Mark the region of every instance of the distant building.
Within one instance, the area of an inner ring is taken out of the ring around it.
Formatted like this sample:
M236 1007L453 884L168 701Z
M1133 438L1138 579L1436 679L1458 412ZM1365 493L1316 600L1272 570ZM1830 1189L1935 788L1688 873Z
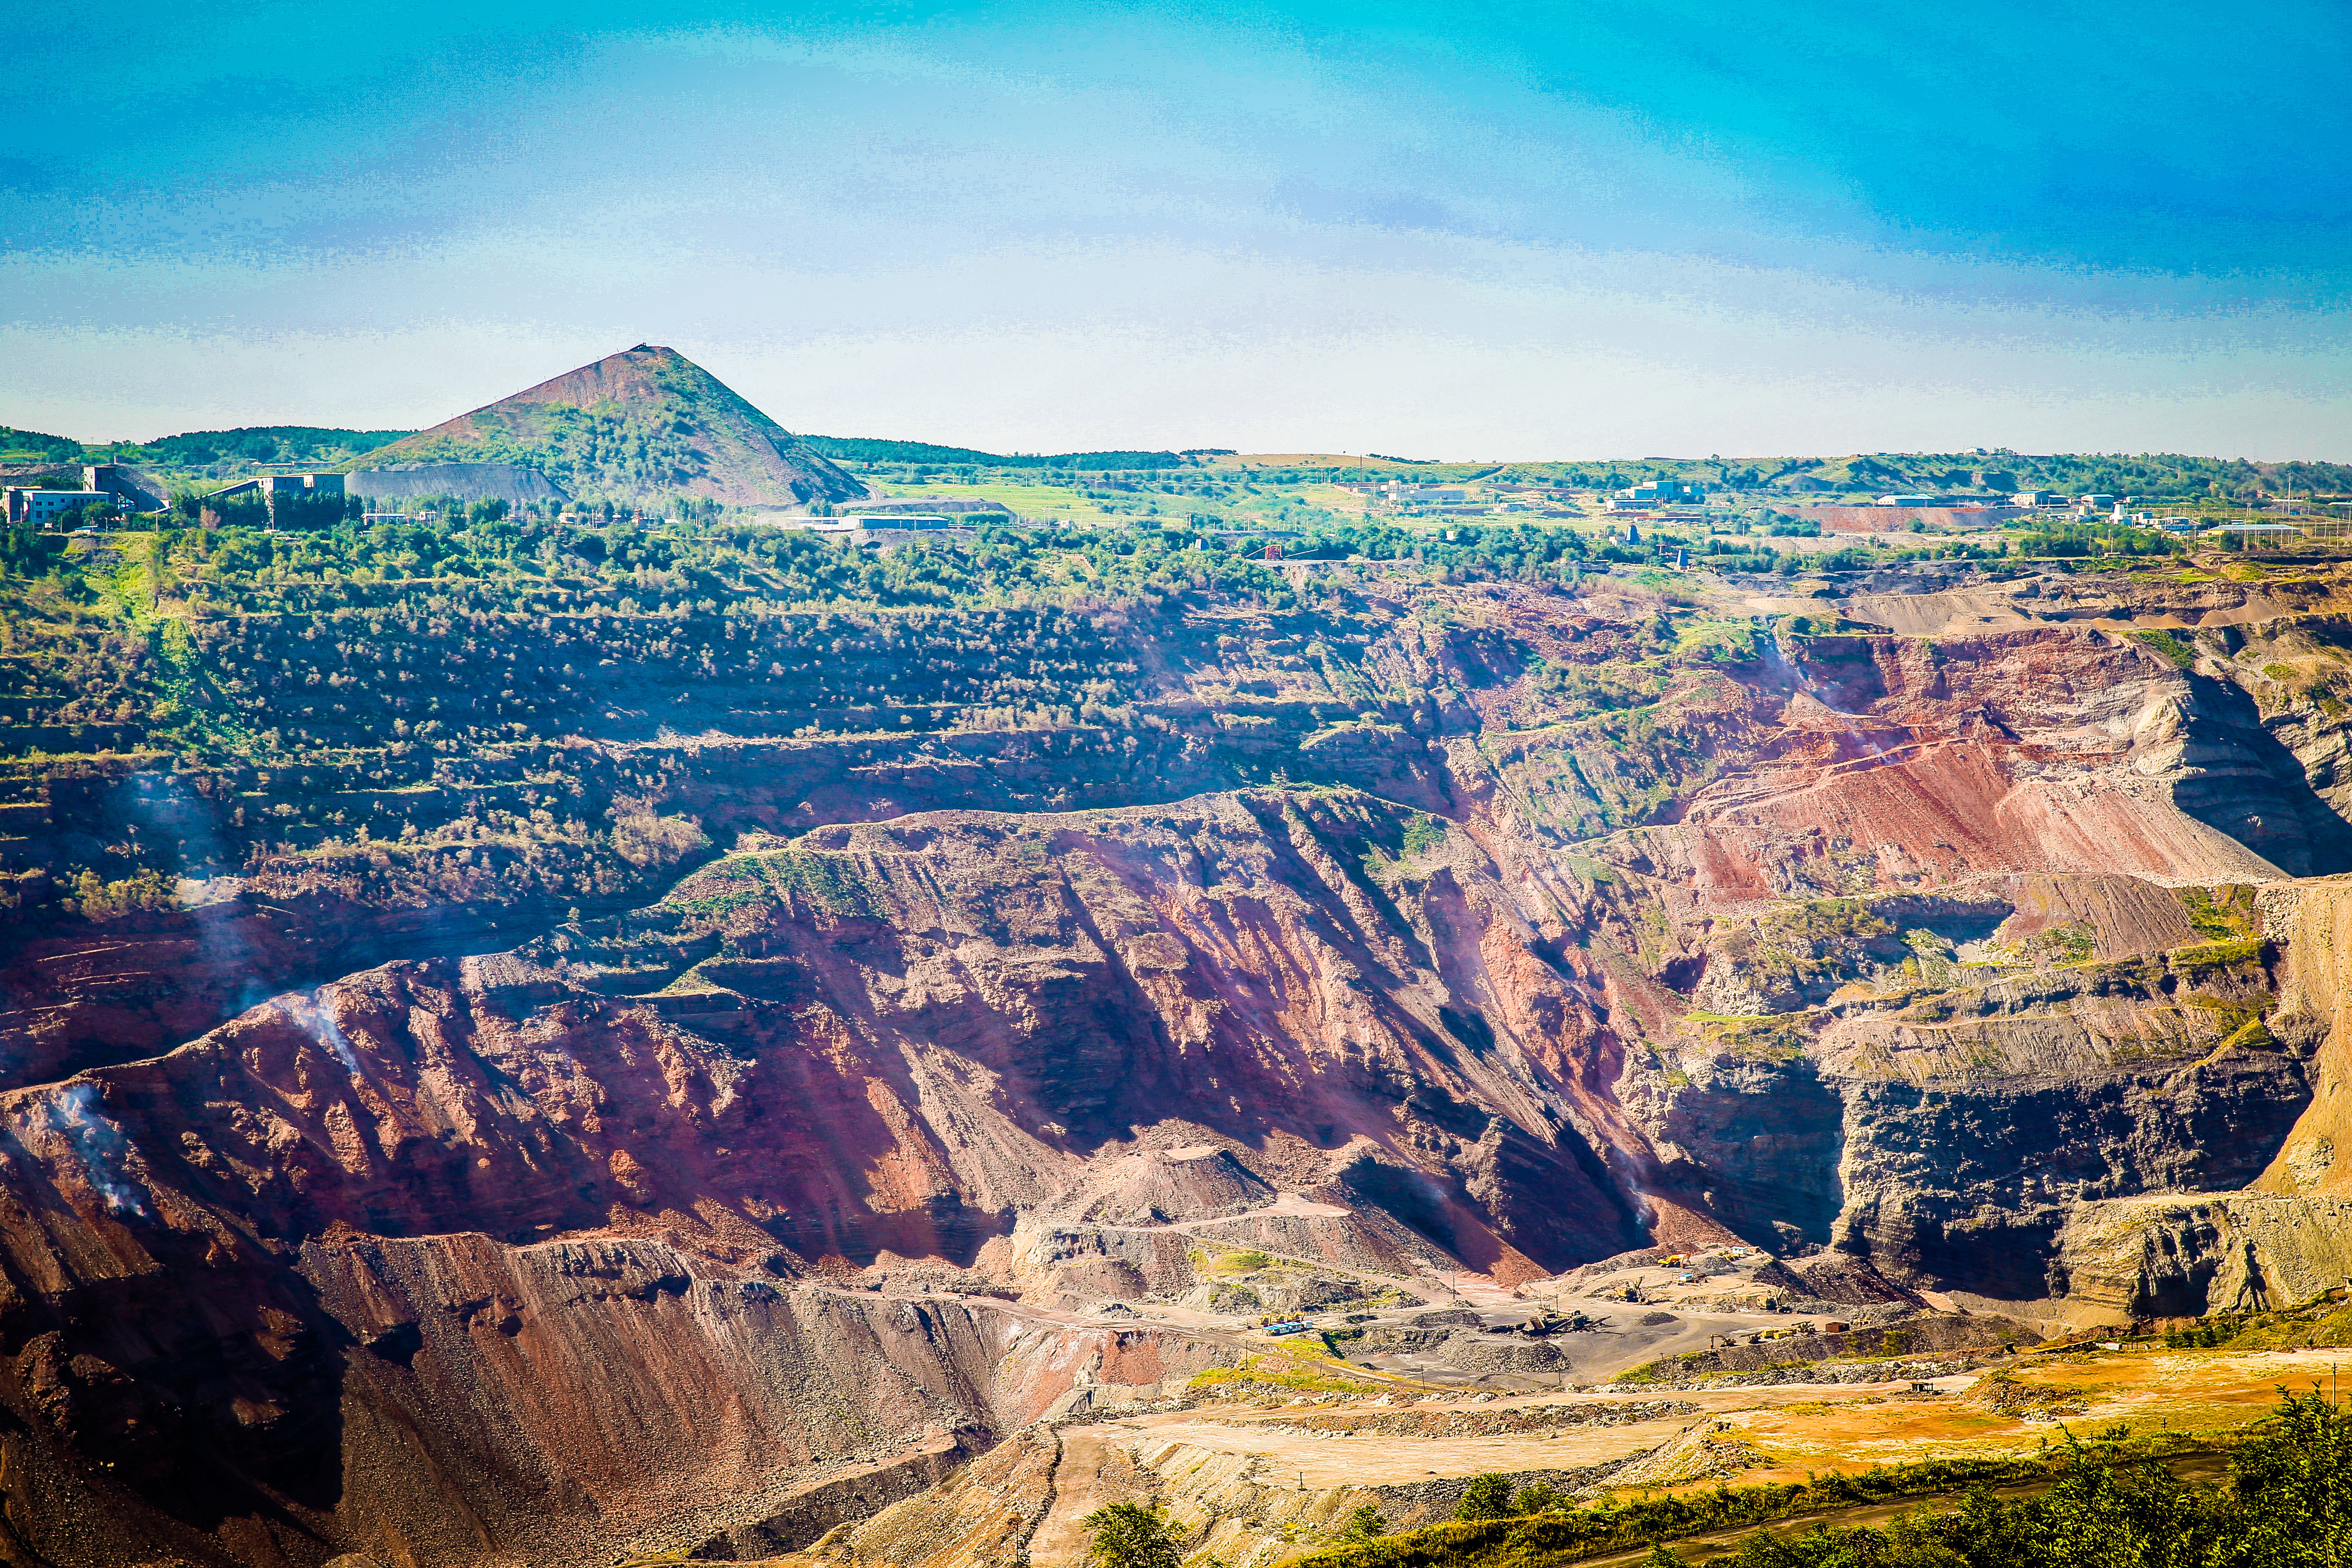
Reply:
M938 515L990 512L1010 514L1012 509L1001 500L925 498L887 498L845 501L836 505L835 514L843 518L899 514Z
M2015 493L2011 499L2011 504L2018 508L2029 510L2063 504L2063 498L2049 490L2027 490Z
M282 522L281 509L308 502L331 501L339 509L346 497L346 475L331 473L298 473L265 476L256 480L274 523Z
M266 498L274 503L279 497L295 497L313 499L331 496L341 500L346 493L346 475L327 473L297 473L266 476L256 481Z
M1927 495L1884 495L1876 498L1874 504L1883 507L1932 507L1937 505L1937 498Z
M2110 508L2115 505L2119 498L2111 494L2085 494L2076 498L2076 506L2087 509L2102 509Z
M86 490L110 494L117 498L126 513L158 513L169 508L161 484L150 476L128 465L117 464L85 465L83 471Z
M95 503L111 503L117 499L106 492L93 489L64 490L11 488L5 491L7 521L12 524L26 523L38 529L54 526L66 512Z
M1655 480L1621 489L1614 492L1616 499L1648 504L1669 504L1676 502L1701 503L1706 500L1706 492L1704 485L1692 481Z

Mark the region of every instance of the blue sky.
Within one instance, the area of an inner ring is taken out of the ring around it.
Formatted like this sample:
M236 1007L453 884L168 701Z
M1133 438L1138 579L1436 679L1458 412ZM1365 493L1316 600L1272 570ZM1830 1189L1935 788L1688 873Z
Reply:
M1158 445L1493 458L1967 448L2162 450L2352 458L2352 11L2284 0L2251 17L2206 4L1715 4L769 7L649 4L69 5L37 0L12 18L14 80L41 82L40 110L0 125L0 422L96 438L248 423L424 425L641 340L677 346L793 428L1031 449Z

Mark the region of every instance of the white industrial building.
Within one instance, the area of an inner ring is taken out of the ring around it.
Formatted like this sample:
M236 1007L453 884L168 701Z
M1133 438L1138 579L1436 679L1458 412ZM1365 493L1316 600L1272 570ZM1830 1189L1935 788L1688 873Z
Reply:
M12 525L28 523L37 528L53 527L65 513L95 502L111 503L117 499L106 492L93 489L68 490L9 488L5 493L7 521Z

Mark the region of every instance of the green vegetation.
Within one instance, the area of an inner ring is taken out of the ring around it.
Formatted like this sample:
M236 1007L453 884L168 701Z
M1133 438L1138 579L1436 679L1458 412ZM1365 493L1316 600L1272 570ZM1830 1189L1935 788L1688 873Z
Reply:
M1864 1526L1817 1529L1788 1542L1759 1532L1732 1555L1712 1559L1731 1568L1845 1568L1845 1564L1915 1568L1952 1564L2053 1568L2110 1563L2138 1568L2290 1568L2352 1562L2352 1424L2340 1408L2315 1394L2285 1399L2270 1426L2231 1455L2230 1481L2215 1488L2183 1483L2158 1463L2134 1460L2113 1440L2075 1447L2067 1455L2065 1473L2041 1497L2004 1502L1979 1487L1957 1511L1937 1516L1909 1513L1882 1531Z
M854 858L845 854L799 849L761 857L760 864L778 889L792 893L838 918L872 914L874 904Z
M159 526L86 537L11 536L0 588L0 742L33 779L87 765L117 775L164 767L199 798L219 837L110 839L102 854L58 867L35 901L68 897L86 869L105 888L153 871L167 886L193 866L217 876L261 855L356 898L428 901L524 887L565 901L614 896L635 877L705 853L696 833L611 805L660 788L651 759L583 780L569 750L583 737L643 741L698 731L798 738L979 731L1086 732L1114 755L1205 744L1244 766L1254 746L1312 768L1307 738L1363 733L1380 744L1423 700L1365 660L1392 621L1350 572L1288 577L1236 540L1189 529L1116 531L990 526L879 549L848 539L709 518L579 520L492 501L380 524L338 515L277 531L247 499L190 500ZM1227 623L1193 618L1238 607L1252 615L1257 660L1314 668L1341 698L1274 703L1244 697L1209 715L1160 708L1140 658L1200 658ZM1395 551L1394 570L1468 582L1517 574L1585 547L1570 529L1459 530L1453 541L1386 526L1310 536L1310 549ZM1653 661L1629 690L1575 672L1609 667L1615 630L1587 639L1594 666L1561 664L1540 693L1555 714L1672 689L1678 671L1709 668L1705 647L1679 659L1674 621L1661 614L1624 642ZM1675 731L1679 719L1636 714L1624 739L1675 767L1704 766L1705 747ZM856 907L850 889L809 861L781 870L802 896L839 914ZM1433 818L1406 824L1407 858L1433 853L1444 826ZM1527 664L1500 643L1486 658L1499 670ZM1666 797L1645 784L1639 810Z
M406 431L371 431L289 426L242 427L222 431L194 432L163 437L142 444L131 456L137 460L172 468L197 468L225 461L257 463L317 462L327 464L370 452L412 434Z
M1393 596L1404 583L1563 585L1611 553L1644 566L1676 542L1723 569L1869 567L1951 547L1859 545L1801 559L1696 522L1652 528L1638 550L1532 518L1366 518L1333 480L1406 471L1394 463L1234 462L1229 453L1062 455L1072 462L881 442L858 449L874 481L922 493L1019 493L1023 510L1066 500L1148 526L1084 529L993 522L887 546L735 519L671 490L681 433L551 412L585 466L645 488L644 499L558 507L410 502L421 515L378 526L331 502L309 510L180 481L169 516L92 537L0 530L0 752L15 756L23 802L75 769L102 782L164 773L202 805L214 837L66 836L32 901L127 912L193 867L213 876L264 861L355 899L533 896L591 900L710 852L696 827L617 804L660 793L659 763L648 755L582 775L578 742L680 742L700 734L811 740L1020 732L1085 749L1120 769L1190 767L1199 782L1332 776L1422 733L1429 695L1399 678ZM1643 611L1541 646L1482 621L1472 595L1424 596L1410 626L1473 689L1509 686L1482 743L1538 818L1567 842L1653 820L1712 776L1751 706L1741 667L1769 652L1754 626L1693 609L1690 580L1664 573ZM276 426L173 437L121 455L169 466L356 458L395 434ZM845 917L863 906L846 868L804 858L770 866L778 890ZM1281 679L1246 679L1203 711L1169 699L1168 673L1225 661ZM1384 865L1434 866L1444 825L1414 817L1381 851ZM1868 939L1791 941L1785 969L1826 980ZM1574 465L1476 471L1545 492ZM24 435L20 447L64 454L61 439ZM1414 466L1414 479L1463 478L1445 466ZM1587 880L1611 889L1615 873L1591 860Z
M1092 1511L1078 1522L1091 1536L1087 1560L1090 1568L1176 1568L1182 1555L1180 1537L1162 1512L1130 1502L1116 1502Z
M2168 660L2178 668L2186 669L2193 668L2197 658L2194 647L2172 632L2165 630L2145 630L2130 633L2133 638Z
M1758 629L1748 621L1726 621L1694 618L1677 629L1674 651L1680 658L1729 664L1746 663L1761 656L1762 650Z
M961 468L1062 468L1076 471L1170 469L1186 465L1187 457L1168 451L1099 451L1051 455L1002 455L914 441L803 435L798 440L809 449L838 461L957 467Z
M2200 984L2229 971L2261 962L2264 943L2259 936L2211 942L2175 951L2166 956L2172 970L2192 984Z
M371 431L293 426L278 426L182 433L144 442L84 443L71 438L0 426L0 461L78 465L87 461L130 462L172 469L194 470L223 463L260 464L314 462L325 467L382 447L411 434L405 431Z
M1563 705L1588 710L1622 710L1648 705L1664 694L1669 683L1665 671L1654 666L1612 663L1597 665L1557 664L1539 658L1530 671L1535 690L1559 700Z
M2283 1397L2273 1416L2231 1447L2227 1482L2210 1486L2179 1480L2162 1461L2191 1448L2182 1437L2126 1439L2120 1430L2023 1459L1935 1459L1786 1485L1717 1489L1560 1511L1511 1510L1509 1518L1475 1517L1367 1542L1342 1541L1299 1560L1304 1568L1533 1568L1695 1536L1915 1497L1966 1491L1960 1506L1937 1513L1915 1509L1884 1528L1821 1526L1790 1539L1759 1531L1735 1551L1700 1559L1733 1568L2281 1568L2352 1562L2352 1415L2317 1392ZM1997 1498L1991 1488L2045 1482L2036 1496Z
M1895 1500L2040 1479L2063 1472L2064 1458L1937 1459L1870 1469L1856 1475L1828 1474L1806 1483L1717 1489L1560 1510L1549 1500L1542 1512L1507 1514L1442 1524L1392 1535L1368 1545L1337 1543L1298 1560L1297 1568L1523 1568L1639 1548L1646 1543Z
M2258 934L2259 927L2254 887L2248 884L2229 884L2214 888L2185 887L2175 891L2196 931L2209 939L2219 942L2242 941Z
M1416 813L1407 818L1402 833L1402 845L1404 855L1417 857L1440 847L1444 843L1447 832L1446 825L1425 814Z
M961 543L925 542L882 555L794 531L681 524L583 531L526 516L446 527L339 525L298 536L233 528L119 534L36 577L0 582L23 690L49 732L80 731L83 741L281 758L305 749L416 738L441 750L513 735L593 729L619 669L672 667L774 692L742 708L796 708L822 729L831 710L873 729L898 727L908 704L923 709L927 729L943 701L983 722L1017 728L1031 712L1062 723L1124 701L1134 668L1110 650L1105 618L1051 607L1055 598L1091 588L1137 595L1259 590L1279 604L1292 600L1288 586L1259 567L1180 536L1128 541L1003 531ZM1005 675L946 676L940 652L965 665L985 649ZM967 613L931 622L888 614L926 606ZM303 670L299 697L278 678L287 667Z
M1776 910L1723 942L1723 951L1738 963L1740 975L1775 1013L1785 1013L1808 1002L1822 1002L1841 982L1873 964L1900 964L1915 954L1894 921L1875 910L1868 899L1816 899ZM1783 1048L1782 1030L1766 1015L1757 1016L1763 1021L1728 1020L1709 1034L1727 1047L1778 1056Z
M2158 531L2105 524L2063 523L2040 526L2019 536L2016 552L2026 557L2084 557L2106 555L2169 557L2187 553L2188 544L2178 536Z
M1459 1521L1472 1522L1497 1520L1509 1517L1513 1511L1512 1488L1508 1477L1495 1473L1482 1473L1470 1479L1456 1504L1455 1518Z
M1242 1250L1219 1255L1214 1259L1215 1267L1236 1271L1247 1271L1267 1268L1273 1261L1267 1254L1255 1250Z
M2352 1306L2323 1300L2308 1306L2259 1314L2218 1314L2165 1331L2164 1345L2173 1349L2220 1349L2241 1352L2317 1346L2352 1346Z
M2028 945L2039 961L2060 967L2085 963L2091 961L2095 950L2095 932L2088 921L2074 921L2048 928Z
M0 460L14 462L43 462L79 463L84 452L83 444L71 438L0 426Z
M1260 1360L1246 1369L1212 1368L1194 1374L1185 1385L1192 1389L1264 1387L1305 1392L1362 1393L1374 1380L1338 1375L1347 1365L1342 1362L1329 1363L1330 1371L1288 1370L1269 1366Z
M1685 1022L1699 1025L1709 1047L1717 1052L1742 1057L1753 1060L1793 1060L1802 1055L1807 1042L1801 1016L1784 1014L1731 1016L1694 1012L1685 1015Z
M1507 465L1498 477L1544 480L1584 488L1616 488L1656 479L1695 480L1713 486L1851 493L2053 490L2067 494L2099 493L2167 499L2166 505L2200 500L2243 501L2279 492L2352 491L2352 464L2303 462L2264 463L2172 454L2032 456L2004 451L1989 454L1887 453L1840 458L1792 458L1753 459L1648 459L1637 462L1530 463ZM1442 477L1494 471L1444 469Z
M428 430L401 438L345 467L455 462L510 464L534 470L575 500L624 500L637 509L662 508L696 495L715 507L713 494L750 494L777 505L811 498L825 504L862 493L856 485L800 447L793 437L700 366L669 350L643 345Z
M658 908L708 922L715 922L739 909L766 906L773 901L774 889L755 862L741 858L728 858L705 867L669 891Z
M1197 1389L1221 1388L1245 1394L1254 1387L1309 1392L1360 1393L1380 1380L1357 1373L1322 1337L1301 1334L1270 1342L1266 1354L1254 1355L1244 1368L1208 1368L1192 1376L1186 1386Z
M1558 1510L1563 1511L1573 1504L1571 1497L1538 1481L1518 1489L1512 1498L1507 1510L1509 1514L1527 1515Z

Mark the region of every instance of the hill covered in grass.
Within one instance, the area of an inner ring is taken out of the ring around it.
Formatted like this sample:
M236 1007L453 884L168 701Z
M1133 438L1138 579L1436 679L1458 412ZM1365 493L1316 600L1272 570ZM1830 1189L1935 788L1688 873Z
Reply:
M847 500L864 494L864 487L705 370L670 348L641 344L388 445L344 466L352 469L452 463L510 463L538 470L572 497L654 506L677 495L731 506L782 509Z
M1157 469L1184 467L1187 455L1163 450L1112 450L1048 454L997 454L973 449L923 442L883 438L807 436L801 438L808 447L835 460L873 463L951 465L1009 468L1063 468L1089 472Z
M2352 492L2352 465L2314 461L2260 462L2241 458L2166 454L2026 454L1997 452L1856 454L1839 457L1726 458L1516 463L1506 466L1499 477L1546 480L1578 488L1611 488L1657 479L1694 480L1719 489L1862 493L1873 492L1998 493L2026 489L2183 499L2207 497L2241 502L2269 495ZM1495 473L1494 465L1451 465L1434 472L1444 478Z
M168 467L195 468L224 461L278 462L338 461L372 452L413 433L405 430L363 430L292 426L273 426L184 433L148 440L138 448L146 461Z

